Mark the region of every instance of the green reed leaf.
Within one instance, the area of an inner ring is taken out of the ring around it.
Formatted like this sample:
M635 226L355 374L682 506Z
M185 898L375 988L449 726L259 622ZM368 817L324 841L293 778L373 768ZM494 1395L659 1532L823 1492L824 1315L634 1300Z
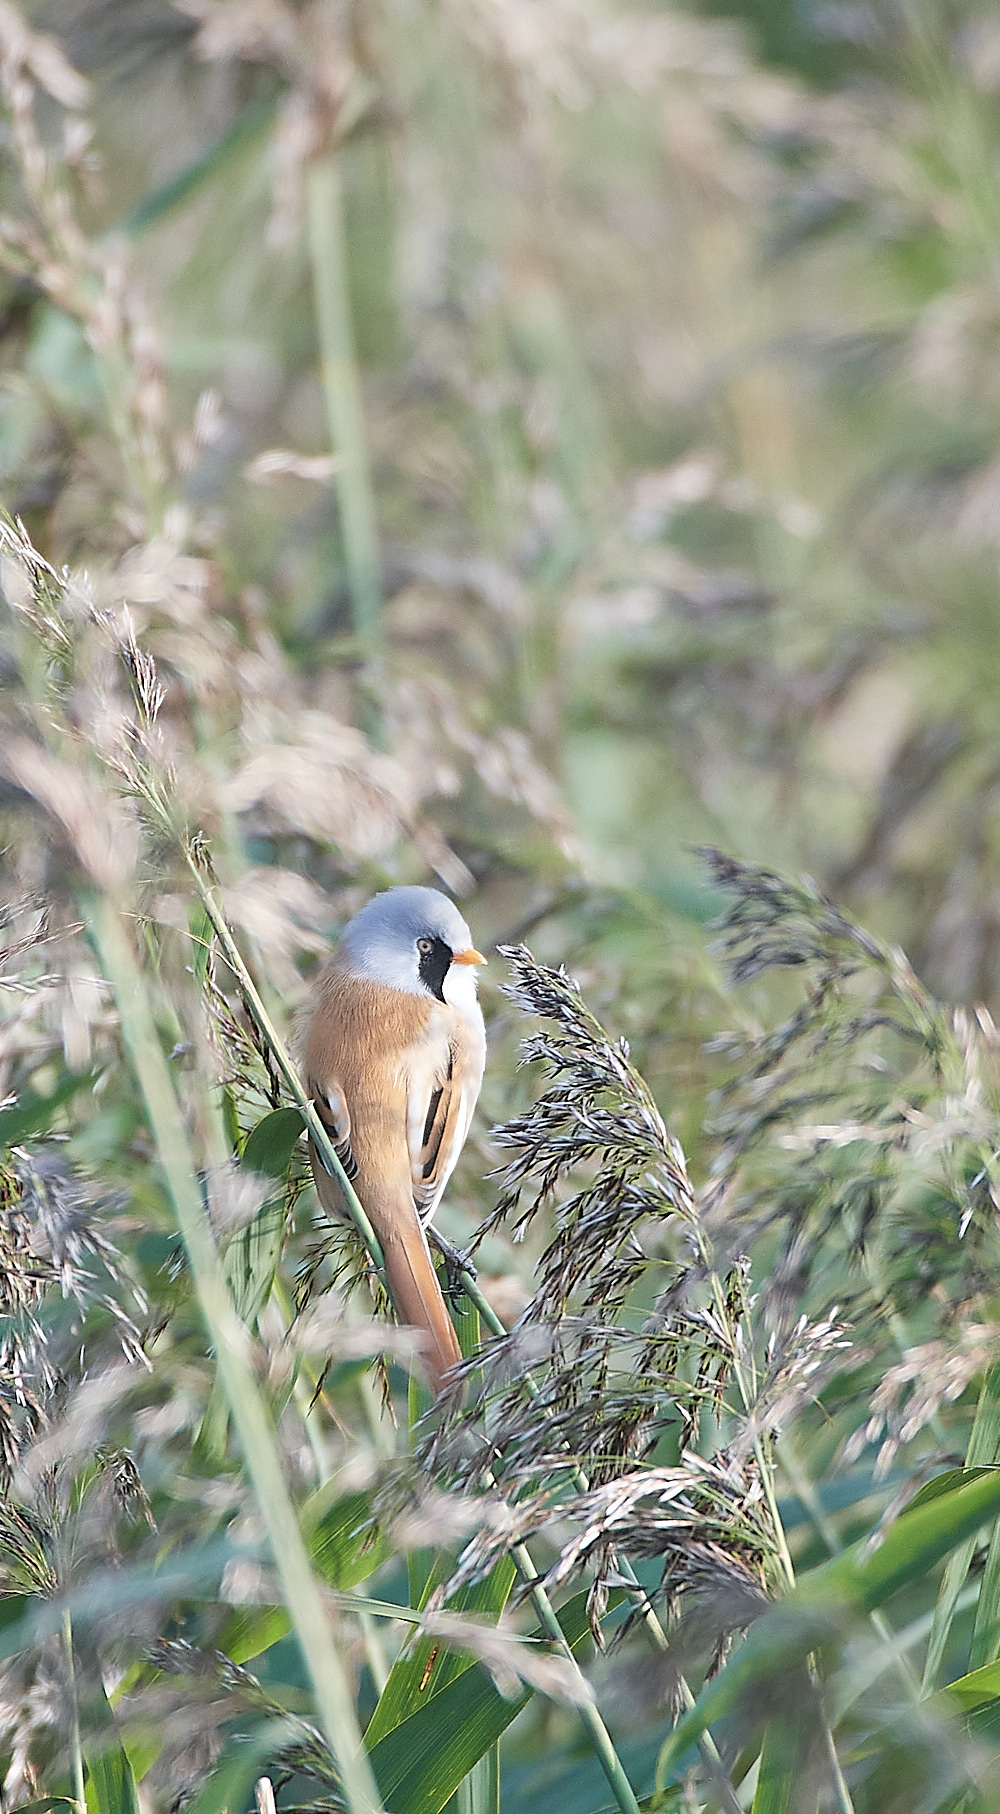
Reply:
M279 1606L254 1606L234 1609L215 1642L217 1649L236 1663L241 1665L260 1655L287 1635L292 1628L292 1621L285 1607Z
M135 1779L131 1766L122 1746L118 1744L104 1744L95 1756L88 1756L86 1766L87 1773L86 1794L88 1814L141 1814Z
M304 1128L303 1118L298 1108L280 1108L264 1116L253 1128L247 1138L241 1157L241 1165L245 1170L275 1179L285 1177L294 1147Z
M397 1658L368 1728L366 1740L370 1748L447 1687L449 1683L476 1666L467 1653L450 1651L437 1637L422 1637ZM457 1593L449 1603L450 1610L472 1616L486 1616L495 1622L506 1604L516 1577L516 1565L508 1558L503 1558L485 1579ZM443 1557L427 1582L422 1603L426 1602L435 1587L453 1571L451 1558Z
M690 1759L698 1739L709 1726L744 1702L749 1693L836 1637L844 1619L881 1605L894 1593L922 1575L1000 1510L1000 1469L991 1471L897 1520L874 1552L866 1540L801 1578L797 1587L752 1626L744 1644L727 1666L704 1689L694 1707L681 1718L660 1753L656 1780L665 1786Z
M372 1745L370 1728L366 1737L377 1782L391 1814L437 1814L531 1698L533 1690L527 1689L508 1701L498 1692L488 1671L480 1663L473 1662ZM585 1592L580 1592L558 1611L559 1623L574 1653L589 1637ZM541 1641L548 1635L540 1627L530 1635Z
M973 1530L949 1559L938 1594L923 1676L923 1689L926 1694L935 1684L944 1654L957 1604L975 1549L977 1533ZM1000 1463L1000 1367L999 1363L991 1368L984 1379L966 1457L967 1469ZM988 1661L986 1631L995 1632L1000 1614L1000 1568L995 1560L990 1579L988 1600L981 1623L977 1610L976 1624L980 1633L980 1643L973 1661L979 1663Z
M252 1221L234 1237L225 1253L225 1273L236 1309L242 1321L252 1328L270 1294L283 1251L286 1221L284 1180L292 1153L304 1126L299 1110L284 1107L265 1116L249 1134L241 1159L241 1169L273 1180L281 1187L271 1191Z
M62 1796L45 1797L21 1804L11 1811L11 1814L56 1814L56 1811L69 1810L76 1814L77 1804L73 1798Z
M92 1088L96 1080L96 1072L65 1074L50 1095L42 1095L30 1089L24 1089L14 1106L0 1112L0 1149L7 1148L21 1141L31 1134L49 1131L56 1112L85 1088Z
M320 1490L303 1508L303 1524L313 1562L326 1581L341 1591L349 1590L372 1574L392 1552L391 1542L379 1528L371 1524L371 1497L363 1491L331 1499L330 1488Z
M797 1684L789 1684L788 1705L794 1706L794 1713L789 1717L778 1716L770 1720L765 1730L753 1803L753 1814L794 1814L799 1805L798 1797L810 1750L815 1737L815 1723L803 1715L809 1700L809 1688L804 1676Z

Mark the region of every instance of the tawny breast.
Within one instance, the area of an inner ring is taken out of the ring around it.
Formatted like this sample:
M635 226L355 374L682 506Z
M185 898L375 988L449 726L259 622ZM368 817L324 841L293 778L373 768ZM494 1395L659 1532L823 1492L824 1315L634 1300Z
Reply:
M450 1062L448 1022L434 1014L435 1003L342 971L334 962L321 980L304 1050L307 1084L320 1105L336 1096L346 1109L348 1125L344 1132L356 1170L353 1184L384 1249L387 1281L400 1319L417 1327L425 1337L424 1360L435 1391L440 1389L446 1371L461 1357L458 1343L442 1297L413 1195L413 1159L408 1131L413 1119L412 1092L415 1084L430 1097L436 1075L446 1076ZM312 1150L313 1169L320 1201L334 1214L343 1211L339 1191Z

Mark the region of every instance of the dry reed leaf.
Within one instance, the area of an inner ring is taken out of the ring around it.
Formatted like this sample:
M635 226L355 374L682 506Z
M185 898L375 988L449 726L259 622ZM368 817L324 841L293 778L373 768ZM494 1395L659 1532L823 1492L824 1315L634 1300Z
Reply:
M177 540L158 537L129 549L103 583L102 590L113 603L154 609L185 630L195 627L203 615L215 571L212 563L202 558L181 554Z
M73 110L85 107L91 94L90 84L69 62L56 40L51 36L32 30L11 0L0 0L0 61L5 82L10 84L18 71L24 70L62 106Z
M205 1179L209 1220L216 1239L224 1243L250 1224L274 1189L273 1181L240 1168L236 1161L228 1161L209 1170Z
M0 774L42 806L63 828L80 862L98 889L112 894L122 887L134 870L139 848L137 828L122 803L103 791L83 770L58 759L40 746L12 733L8 727L0 727Z
M97 976L78 959L70 957L56 991L55 1004L59 1019L63 1053L68 1069L77 1073L85 1071L93 1061L94 1032L109 1034L118 1022L109 1001L110 990L104 978Z
M199 29L194 40L194 53L206 61L239 59L281 63L294 53L299 34L299 22L293 9L278 0L175 0L178 10L199 22Z
M273 448L262 452L244 467L242 476L250 482L257 484L270 484L284 477L292 477L318 484L329 484L340 469L342 462L339 457L332 455L306 456L289 449Z
M344 1301L335 1290L328 1290L293 1327L290 1337L304 1354L318 1356L334 1363L385 1356L411 1370L414 1366L422 1344L420 1332L379 1319L346 1314Z
M297 741L272 744L257 750L221 790L222 804L239 813L262 808L279 829L304 833L320 842L336 845L350 860L386 856L412 813L416 792L413 778L392 758L372 752L360 732L314 710L296 718Z
M427 1610L417 1630L418 1637L435 1637L452 1649L468 1652L485 1666L501 1696L509 1700L515 1698L524 1684L542 1693L552 1700L572 1706L593 1703L594 1695L586 1679L568 1661L543 1651L535 1641L521 1637L501 1625L490 1625L444 1610Z
M405 1496L399 1504L399 1487L391 1483L380 1494L374 1507L378 1517L389 1522L394 1544L403 1551L432 1546L437 1550L456 1546L487 1519L492 1521L491 1528L506 1527L507 1507L502 1500L466 1497L439 1491L426 1480L420 1480L415 1491L411 1480L401 1482Z
M451 848L437 826L421 815L410 823L409 832L413 845L429 868L439 877L453 894L463 896L471 892L475 886L475 878L472 871Z
M301 954L325 955L330 946L331 904L324 892L308 878L289 869L259 868L247 871L236 886L224 892L224 909L229 922L244 929L259 945L271 982L286 999L293 999L301 993L302 983L294 959Z
M272 144L273 176L273 200L266 234L268 246L278 251L293 241L302 219L304 195L304 178L308 162L322 147L325 124L312 96L300 89L293 89L282 103Z

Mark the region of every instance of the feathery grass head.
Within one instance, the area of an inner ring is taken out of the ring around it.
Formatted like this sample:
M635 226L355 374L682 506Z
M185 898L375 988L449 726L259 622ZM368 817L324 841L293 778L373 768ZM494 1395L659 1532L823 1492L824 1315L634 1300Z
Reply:
M465 1366L467 1399L425 1442L422 1453L441 1476L456 1483L499 1482L508 1494L465 1550L445 1592L455 1592L529 1537L558 1532L558 1556L545 1577L550 1590L588 1574L592 1626L597 1636L611 1585L619 1581L618 1551L661 1561L657 1598L672 1616L705 1593L733 1612L714 1640L719 1644L761 1607L777 1541L758 1472L761 1430L769 1433L778 1414L779 1384L793 1397L794 1364L773 1365L769 1400L733 1395L734 1372L754 1365L744 1260L718 1280L680 1144L671 1136L623 1041L612 1043L565 972L539 965L524 946L505 950L514 974L507 992L520 1008L544 1023L524 1043L525 1062L541 1064L546 1083L534 1103L492 1134L506 1154L499 1202L479 1237L510 1215L521 1236L547 1210L548 1238L539 1258L537 1287L512 1334L491 1342ZM659 1285L651 1312L638 1307L652 1279ZM717 1449L711 1463L696 1451L711 1432ZM672 1467L657 1460L664 1449L678 1458ZM575 1525L582 1533L568 1541L562 1533Z
M835 1239L850 1264L833 1288L853 1320L874 1313L867 1255L878 1253L900 1306L915 1303L933 1288L960 1301L969 1295L970 1273L992 1253L997 1170L995 1125L1000 1093L997 1039L988 1013L947 1012L919 983L902 953L880 942L809 885L789 883L772 872L708 852L711 873L732 900L716 923L720 947L736 983L792 967L802 973L803 998L773 1031L722 1036L713 1043L729 1074L716 1094L711 1129L717 1147L705 1218L718 1239L751 1246L767 1229L778 1233L779 1244L765 1288L765 1307L774 1327L787 1333L798 1319L806 1287Z

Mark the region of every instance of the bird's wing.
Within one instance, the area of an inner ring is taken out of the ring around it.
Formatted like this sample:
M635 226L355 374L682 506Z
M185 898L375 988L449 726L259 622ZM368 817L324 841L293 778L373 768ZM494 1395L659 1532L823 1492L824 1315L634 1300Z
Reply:
M357 1177L358 1165L351 1144L351 1120L344 1095L338 1084L328 1081L324 1090L310 1077L308 1088L319 1118L330 1138L339 1159L349 1180L353 1181Z
M411 1076L408 1104L408 1136L414 1201L423 1222L431 1221L467 1137L482 1081L485 1041L481 1029L463 1020L457 1027L450 1042L446 1071L428 1076L418 1072Z
M306 1040L305 1069L313 1102L331 1135L382 1246L387 1283L400 1320L423 1333L423 1361L435 1393L441 1390L449 1370L462 1356L443 1300L413 1196L411 1123L414 1110L414 1081L424 1093L424 1104L416 1141L423 1133L435 1080L448 1066L448 1041L443 1029L439 1040L426 1038L430 1010L396 990L350 978L333 969L327 974ZM319 1200L331 1215L343 1214L339 1184L325 1172L314 1144L310 1143L313 1171Z

